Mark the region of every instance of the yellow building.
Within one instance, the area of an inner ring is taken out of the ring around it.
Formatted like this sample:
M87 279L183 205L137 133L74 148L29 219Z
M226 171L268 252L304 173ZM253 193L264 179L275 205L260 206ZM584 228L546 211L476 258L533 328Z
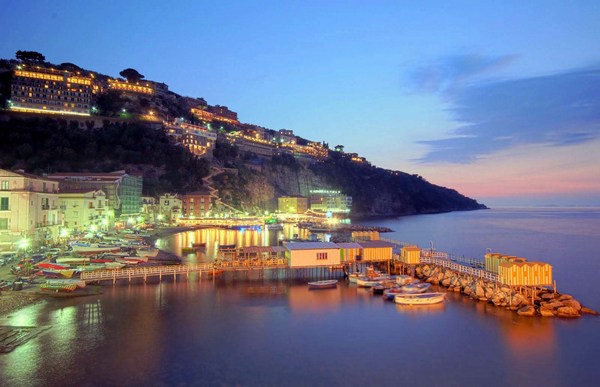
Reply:
M484 257L484 270L497 274L499 274L499 264L506 262L510 263L511 262L524 262L527 260L524 258L519 258L515 256L510 256L497 253L487 253Z
M401 250L400 261L406 264L411 264L411 265L420 263L420 250L418 246L412 245L406 245Z
M283 196L278 198L278 210L285 213L296 214L304 214L308 209L308 198L301 196Z
M365 241L374 240L378 240L380 239L380 235L379 231L353 231L351 234L352 239L355 240L367 240Z
M114 79L109 79L108 82L109 88L115 90L126 92L132 92L142 94L146 94L150 95L154 94L154 90L152 86L149 82L144 82L130 83L126 81L122 81Z
M384 261L392 259L392 254L393 244L388 242L377 240L379 241L363 241L357 242L361 247L361 261Z
M48 68L34 67L20 65L14 71L11 83L11 98L8 106L12 110L30 113L69 114L90 116L93 78L76 73Z
M360 244L353 242L347 243L337 243L340 249L340 256L342 261L347 262L356 262L361 255L361 248Z
M73 189L71 190L63 190L58 194L60 212L63 218L63 226L68 229L77 231L98 230L106 229L113 220L112 215L113 213L110 209L106 195L102 190L84 189Z
M499 277L501 283L513 286L541 286L552 285L553 281L552 276L552 267L550 264L542 262L528 262L520 259L512 262L502 262L498 265Z

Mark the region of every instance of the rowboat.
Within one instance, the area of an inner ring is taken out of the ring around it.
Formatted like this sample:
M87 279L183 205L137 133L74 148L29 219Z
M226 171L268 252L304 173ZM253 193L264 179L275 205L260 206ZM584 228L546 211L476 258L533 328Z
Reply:
M309 289L322 289L333 288L337 287L338 280L321 280L323 281L308 282L308 285Z
M56 263L59 264L85 264L90 262L90 258L76 257L60 257L56 258Z
M395 295L397 294L404 293L401 287L393 287L392 288L386 289L383 292L383 297L389 300L394 300Z
M405 285L401 287L403 293L415 294L416 293L423 293L427 291L431 285L430 283L417 283L415 284Z
M76 285L76 287L80 288L84 288L86 285L85 281L76 279L49 279L46 281L46 285L59 286L72 285Z
M410 284L413 280L413 278L411 276L407 275L400 275L396 276L396 281L398 285L405 285Z
M159 249L155 248L140 248L136 249L136 255L140 257L145 257L152 258L157 256L159 251Z
M74 291L77 287L77 285L75 284L60 284L56 285L52 284L43 284L39 287L44 291L51 291L60 292L58 291L70 292Z
M401 293L395 295L394 300L396 304L405 305L426 305L440 303L444 301L446 293L431 293L413 294Z

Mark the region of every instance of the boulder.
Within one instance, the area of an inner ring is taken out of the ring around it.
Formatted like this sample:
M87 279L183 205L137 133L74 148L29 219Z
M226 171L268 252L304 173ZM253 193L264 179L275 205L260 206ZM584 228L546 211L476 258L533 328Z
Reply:
M540 296L539 296L541 300L551 300L555 298L555 294L553 293L542 293L544 294L540 294Z
M565 306L563 307L559 307L556 311L558 317L572 318L581 316L580 315L580 314L577 310L572 307Z
M477 298L481 298L485 297L485 291L483 287L482 287L480 283L477 283L475 291L475 296L476 294Z
M522 316L526 316L530 317L535 315L536 312L534 307L532 306L526 306L517 310L518 315Z
M430 276L432 271L429 265L425 265L422 270L422 274L426 277L428 277Z
M558 301L565 301L573 299L573 296L567 294L563 294L558 297Z
M586 307L582 307L581 309L581 313L584 313L594 315L598 315L600 314L596 311L592 309Z
M553 317L555 314L555 312L553 308L541 307L539 310L540 315L544 317Z
M454 292L459 292L461 291L461 287L459 286L454 287Z
M574 299L570 299L562 302L563 306L568 307L570 307L574 309L578 312L580 312L582 308L580 303L576 300Z
M450 278L445 278L441 281L441 285L445 287L449 287L451 285L451 281Z

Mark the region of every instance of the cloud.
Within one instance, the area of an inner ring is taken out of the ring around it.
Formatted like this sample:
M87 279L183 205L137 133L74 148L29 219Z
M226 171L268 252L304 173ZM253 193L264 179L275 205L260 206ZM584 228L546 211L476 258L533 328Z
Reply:
M500 70L511 64L517 57L517 55L493 56L484 56L477 54L472 54L468 55L457 55L445 57L429 65L420 68L411 74L411 82L414 88L420 91L450 94L472 81Z
M476 83L458 86L449 98L450 111L460 125L448 138L419 142L430 146L430 151L419 162L444 162L467 163L492 152L521 144L546 144L553 147L585 143L600 137L600 65L552 75L487 83Z

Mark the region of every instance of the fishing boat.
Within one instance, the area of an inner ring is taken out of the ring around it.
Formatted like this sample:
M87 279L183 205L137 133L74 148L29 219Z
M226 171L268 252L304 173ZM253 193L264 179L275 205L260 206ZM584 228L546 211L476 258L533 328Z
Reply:
M383 297L388 300L394 300L395 295L398 294L404 293L401 287L391 287L393 288L385 289L383 292Z
M85 281L77 279L49 279L46 281L46 285L58 286L71 285L76 285L76 287L80 288L84 288L86 285Z
M59 257L57 258L56 259L56 263L61 265L64 264L72 265L73 263L74 265L81 264L85 264L90 262L90 258L78 257Z
M77 285L75 284L41 284L40 287L42 291L66 292L70 292L74 291L77 287Z
M399 275L397 276L396 277L396 281L399 286L410 284L414 279L411 276L407 275Z
M439 303L443 302L445 298L446 293L432 293L410 294L405 293L395 294L394 300L396 304L405 305L427 305Z
M420 293L424 293L430 288L431 284L429 283L418 283L414 284L411 284L402 286L401 288L404 294L405 293L413 294Z
M153 258L157 256L159 251L159 249L146 247L147 248L140 248L136 249L136 255L140 257L144 257Z
M323 281L308 282L308 285L309 289L322 289L333 288L337 287L338 280L321 280Z
M68 269L68 267L67 266L50 263L46 263L43 262L39 263L38 262L37 266L42 269L62 270Z
M120 245L110 244L97 244L79 243L75 243L71 245L72 251L78 254L85 255L90 255L104 253L120 251L121 247Z

